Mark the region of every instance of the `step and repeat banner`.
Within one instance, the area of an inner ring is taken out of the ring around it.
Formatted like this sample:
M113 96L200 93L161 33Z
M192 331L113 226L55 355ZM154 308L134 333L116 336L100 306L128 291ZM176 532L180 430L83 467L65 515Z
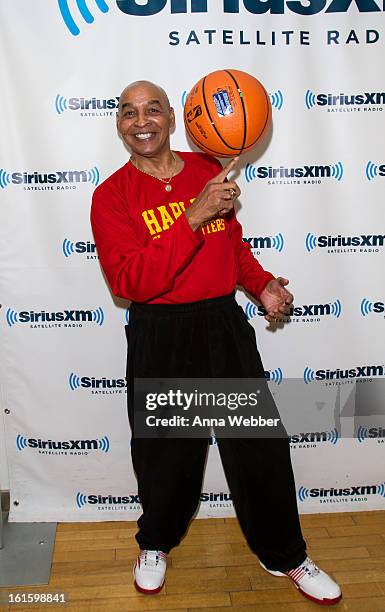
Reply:
M129 304L112 296L101 271L89 220L92 193L96 186L127 161L128 155L116 133L115 116L120 92L131 81L144 78L164 86L176 111L177 127L171 139L175 150L191 149L182 124L183 102L190 87L206 73L225 67L253 73L267 87L273 108L273 129L267 141L240 160L237 180L242 191L239 214L246 240L265 269L288 278L296 300L290 319L273 329L266 324L262 307L239 290L237 298L255 329L267 376L277 388L287 379L297 379L304 389L320 383L334 393L331 428L315 432L301 427L290 437L300 513L385 509L383 394L365 403L367 409L358 415L350 400L367 377L373 385L384 378L385 149L385 77L383 65L385 33L382 3L377 0L58 0L20 0L0 5L1 27L0 178L1 218L0 299L2 407L5 429L4 441L10 478L12 521L75 521L136 519L141 513L130 455L130 436L126 413L126 345L124 327L129 320ZM234 513L215 441L211 440L199 516L230 516ZM318 401L317 410L331 409Z

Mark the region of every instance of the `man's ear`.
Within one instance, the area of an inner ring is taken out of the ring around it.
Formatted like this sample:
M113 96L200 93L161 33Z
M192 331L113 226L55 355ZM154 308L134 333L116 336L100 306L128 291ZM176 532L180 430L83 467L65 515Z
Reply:
M170 130L173 130L175 127L175 113L173 108L171 106L170 109Z

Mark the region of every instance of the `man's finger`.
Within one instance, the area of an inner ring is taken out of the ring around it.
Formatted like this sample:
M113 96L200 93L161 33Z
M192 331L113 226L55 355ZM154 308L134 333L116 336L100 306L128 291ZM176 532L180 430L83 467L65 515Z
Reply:
M214 179L215 184L216 183L223 183L225 180L230 171L235 167L239 159L239 155L238 157L233 158Z

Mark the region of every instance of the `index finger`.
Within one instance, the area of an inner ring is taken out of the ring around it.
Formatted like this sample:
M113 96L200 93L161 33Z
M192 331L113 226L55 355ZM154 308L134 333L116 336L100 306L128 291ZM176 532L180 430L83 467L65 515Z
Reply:
M239 159L239 156L237 156L231 160L230 161L219 173L215 178L215 182L218 182L223 183L225 180L230 171L235 167Z

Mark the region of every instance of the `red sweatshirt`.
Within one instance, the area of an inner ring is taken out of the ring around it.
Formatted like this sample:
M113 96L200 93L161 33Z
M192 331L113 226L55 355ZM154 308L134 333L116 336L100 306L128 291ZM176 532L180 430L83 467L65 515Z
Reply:
M187 152L177 154L185 161L183 170L171 180L172 192L166 192L162 182L138 170L129 162L102 183L94 192L91 213L91 223L101 264L108 280L113 294L137 302L160 303L186 303L230 294L238 284L242 286L257 299L268 281L275 277L263 269L252 254L249 245L242 241L242 229L233 212L203 224L194 232L189 225L183 212L187 209L209 180L218 174L222 167L217 160L205 154Z

